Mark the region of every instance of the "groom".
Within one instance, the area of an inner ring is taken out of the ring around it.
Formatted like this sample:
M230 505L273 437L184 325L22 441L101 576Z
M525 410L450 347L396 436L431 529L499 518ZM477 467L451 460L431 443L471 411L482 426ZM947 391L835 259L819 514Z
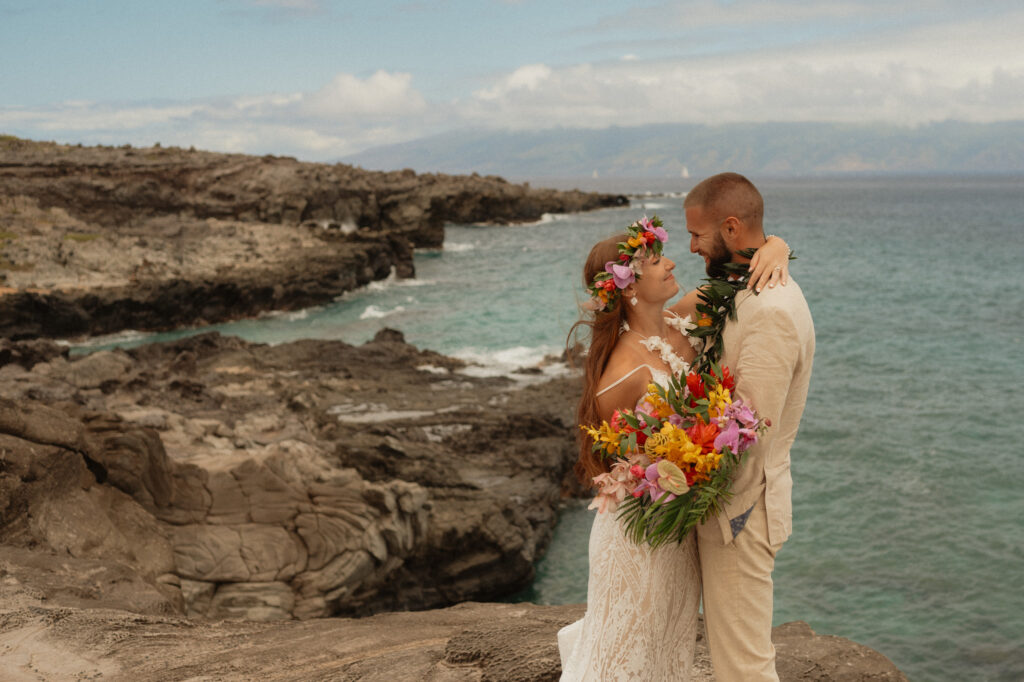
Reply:
M766 288L756 295L749 288L738 293L734 302L737 319L728 321L723 332L722 365L729 367L736 380L736 392L772 425L749 451L734 481L731 496L722 513L698 527L697 539L703 584L703 604L708 643L717 682L750 682L756 680L778 680L771 634L773 599L772 574L776 553L792 531L790 452L805 405L815 344L814 330L809 309L798 285L792 280L785 286ZM751 182L737 173L724 173L705 179L688 193L683 203L691 251L704 257L709 270L725 262L747 262L736 252L763 245L763 198Z

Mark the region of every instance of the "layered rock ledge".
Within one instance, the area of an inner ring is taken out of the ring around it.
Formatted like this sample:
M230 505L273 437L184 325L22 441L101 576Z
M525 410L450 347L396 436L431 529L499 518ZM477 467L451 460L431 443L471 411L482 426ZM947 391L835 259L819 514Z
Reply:
M544 214L583 211L628 203L623 196L531 188L494 177L368 171L341 164L302 163L291 158L222 154L173 148L83 147L32 142L0 135L0 331L0 335L15 339L109 333L125 329L164 329L255 315L270 310L290 310L326 303L342 293L388 275L413 276L412 248L441 246L445 223L518 222L539 220Z
M548 543L574 454L571 406L576 381L531 375L525 381L467 376L458 361L406 345L398 332L387 330L359 348L339 342L305 341L268 347L210 333L174 343L68 359L58 346L40 342L0 346L0 453L0 541L5 545L115 563L136 577L143 611L264 620L440 607L471 599L494 599L527 585L533 577L533 564Z
M555 681L561 672L555 634L559 628L582 616L583 606L469 603L429 612L384 614L362 619L328 619L283 623L226 622L198 623L172 617L143 616L108 610L87 610L36 605L0 609L0 662L12 682L47 680L91 679L166 682L181 680L214 680L377 681L408 680L516 682ZM782 682L905 682L907 678L883 655L843 638L815 634L806 623L796 622L773 628L778 673ZM714 679L706 648L699 639L691 680L709 682Z

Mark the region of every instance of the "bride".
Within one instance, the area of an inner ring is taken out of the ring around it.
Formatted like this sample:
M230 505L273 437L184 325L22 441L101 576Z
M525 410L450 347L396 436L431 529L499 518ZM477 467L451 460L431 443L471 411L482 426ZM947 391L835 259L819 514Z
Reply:
M701 595L701 582L693 533L681 545L666 545L655 550L632 543L625 536L607 497L602 495L601 512L595 515L590 537L587 610L583 619L565 627L557 634L564 681L654 680L689 680L696 639L697 616ZM587 308L592 312L575 324L569 338L580 327L589 328L589 349L585 359L583 391L578 409L579 424L595 424L611 420L614 410L634 408L651 381L664 385L672 375L684 374L696 354L687 335L690 319L666 310L666 305L680 290L672 272L676 264L661 253L668 236L659 221L643 219L627 228L627 232L599 242L592 249L584 266L583 279L592 296ZM771 238L752 261L751 283L785 282L789 251L782 239ZM591 442L584 437L575 471L585 487L592 487L594 478L608 472L607 466L591 449ZM695 314L696 291L689 292L674 308Z

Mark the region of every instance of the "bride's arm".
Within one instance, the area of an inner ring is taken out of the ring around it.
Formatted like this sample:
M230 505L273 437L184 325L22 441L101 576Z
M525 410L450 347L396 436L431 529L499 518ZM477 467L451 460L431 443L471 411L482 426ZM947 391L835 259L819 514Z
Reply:
M790 250L785 241L775 235L769 235L765 244L759 248L751 259L749 269L751 273L747 286L759 292L766 286L773 287L778 283L785 287L788 280L788 267Z

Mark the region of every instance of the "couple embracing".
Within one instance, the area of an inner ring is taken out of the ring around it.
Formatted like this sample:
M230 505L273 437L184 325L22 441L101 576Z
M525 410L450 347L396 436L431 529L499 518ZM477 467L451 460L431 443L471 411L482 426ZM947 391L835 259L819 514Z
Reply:
M711 295L712 314L721 317L717 337L696 333L692 319L708 325L709 294L694 289L669 307L679 288L671 272L676 265L660 251L669 234L648 224L595 244L584 267L584 280L593 295L590 313L577 324L590 328L590 340L578 417L581 425L615 421L623 411L638 409L652 384L664 386L710 354L735 378L735 393L769 425L735 470L727 499L682 540L653 547L630 538L615 510L616 497L599 494L600 506L590 535L587 613L558 633L564 680L689 680L696 640L698 609L702 601L708 645L717 682L777 680L771 633L773 598L772 573L776 554L791 532L790 450L805 406L814 348L814 331L809 311L798 284L787 280L789 249L783 240L763 235L763 197L749 180L735 173L723 173L702 181L688 193L683 203L691 252L701 255L712 279L749 262L725 303ZM610 483L609 462L593 450L592 438L584 438L576 471L585 486ZM720 314L729 305L733 314Z

